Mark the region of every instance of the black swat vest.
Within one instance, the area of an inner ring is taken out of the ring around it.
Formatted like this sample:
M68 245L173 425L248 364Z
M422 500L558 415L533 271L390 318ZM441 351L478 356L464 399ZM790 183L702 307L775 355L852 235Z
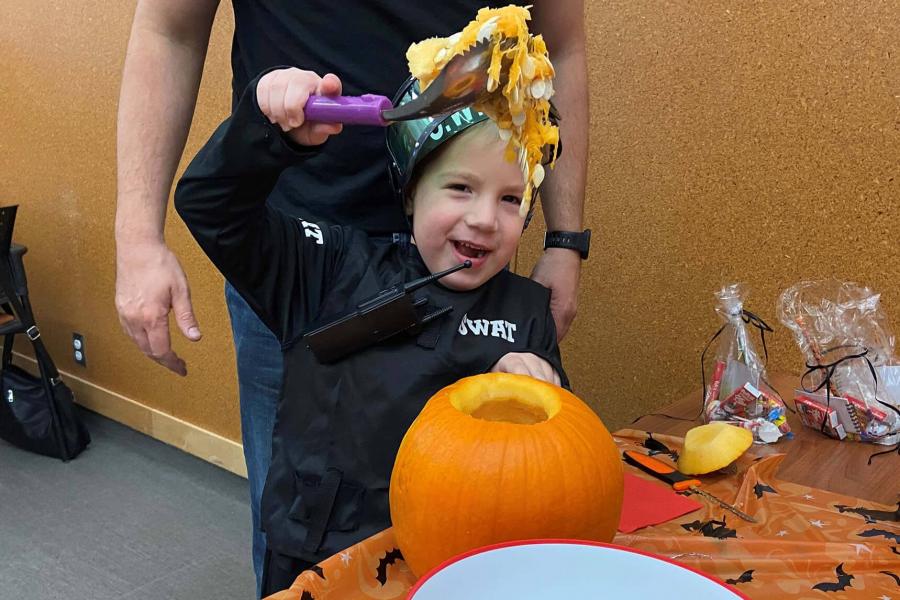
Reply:
M416 294L429 298L429 311L450 305L454 310L413 335L402 334L330 365L320 365L300 338L285 346L283 392L275 424L272 461L262 501L262 516L270 549L315 563L390 526L388 489L394 458L405 433L426 402L438 390L466 376L487 372L507 352L532 352L547 359L567 381L561 367L549 305L549 291L536 283L505 270L474 291L455 292L433 283ZM386 242L376 243L322 226L327 243L343 243L341 270L320 304L320 316L338 313L395 284L410 281L428 274L415 247L404 249Z

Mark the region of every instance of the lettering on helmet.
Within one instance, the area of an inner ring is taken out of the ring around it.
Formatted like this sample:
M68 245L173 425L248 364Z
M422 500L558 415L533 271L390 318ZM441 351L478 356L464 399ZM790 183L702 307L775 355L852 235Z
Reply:
M473 111L469 106L450 115L450 118L443 121L430 135L431 139L437 141L441 140L446 135L450 135L456 132L461 128L472 123L476 118L484 114L478 111Z

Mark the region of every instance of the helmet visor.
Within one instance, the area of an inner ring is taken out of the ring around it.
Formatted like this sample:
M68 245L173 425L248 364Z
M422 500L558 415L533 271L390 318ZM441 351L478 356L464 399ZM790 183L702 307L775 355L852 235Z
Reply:
M455 112L426 118L395 122L388 126L386 133L387 144L391 159L399 177L398 184L403 188L408 183L415 166L436 148L463 130L489 118L484 114L470 107L467 107ZM419 89L417 80L410 78L398 93L394 100L394 105L399 106L417 97Z

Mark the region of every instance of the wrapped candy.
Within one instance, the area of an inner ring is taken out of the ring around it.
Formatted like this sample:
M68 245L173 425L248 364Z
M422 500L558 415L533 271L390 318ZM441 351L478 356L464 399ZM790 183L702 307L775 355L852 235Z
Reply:
M898 369L893 360L894 338L880 305L880 295L867 288L852 283L829 280L801 282L784 291L778 302L779 317L783 324L792 330L806 361L807 370L801 381L803 389L796 392L796 404L804 424L821 430L832 437L891 445L900 442L900 394L888 377L888 382L878 381L886 374L896 375Z
M710 342L717 341L712 379L705 389L703 417L705 422L725 421L750 430L756 442L769 443L776 441L783 435L791 433L786 419L784 402L766 381L765 367L749 338L746 325L750 324L760 330L765 350L765 331L772 331L770 327L755 315L743 309L744 286L739 283L724 287L716 293L718 303L716 310L723 319L724 324ZM702 362L709 344L701 357Z

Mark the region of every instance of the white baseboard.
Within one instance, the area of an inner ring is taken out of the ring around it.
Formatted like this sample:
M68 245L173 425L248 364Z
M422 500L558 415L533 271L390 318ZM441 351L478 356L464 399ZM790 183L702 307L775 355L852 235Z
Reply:
M64 381L72 390L78 404L122 424L243 477L247 477L246 466L241 444L145 405L68 372L60 371ZM14 351L15 355L36 365L35 358Z

